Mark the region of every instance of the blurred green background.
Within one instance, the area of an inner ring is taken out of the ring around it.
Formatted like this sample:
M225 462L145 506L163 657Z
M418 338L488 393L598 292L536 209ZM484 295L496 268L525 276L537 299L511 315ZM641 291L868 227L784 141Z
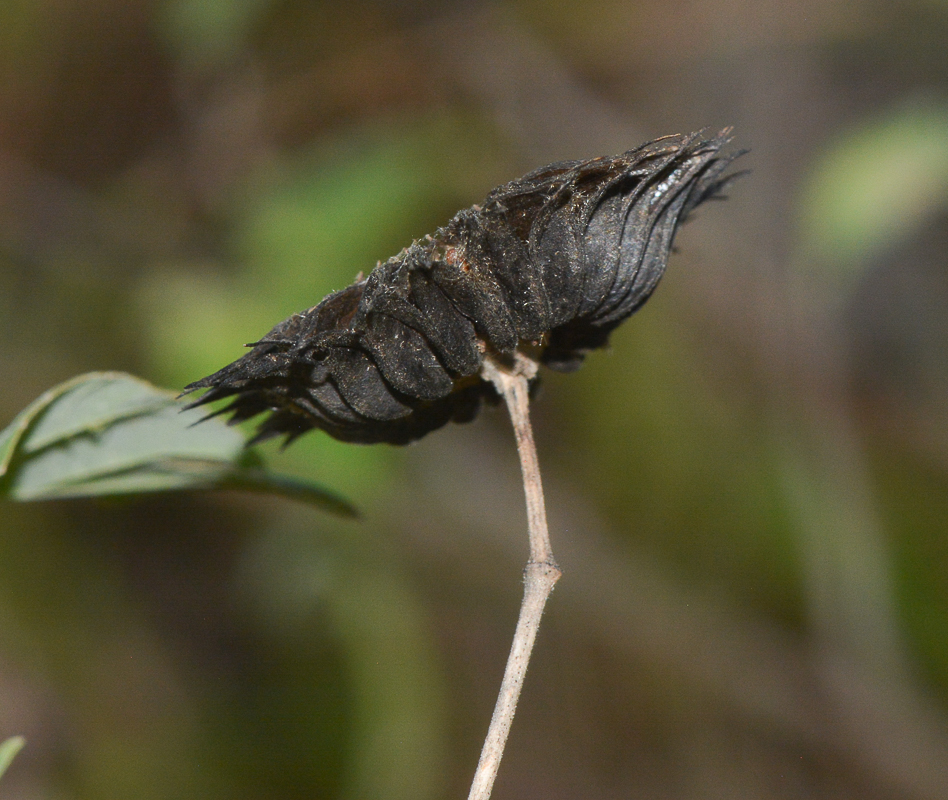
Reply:
M685 226L657 296L575 375L547 375L533 411L556 555L565 573L549 605L495 798L948 798L948 4L943 0L758 2L722 0L469 3L411 0L333 4L292 0L4 0L0 8L0 428L46 388L89 369L124 369L174 389L219 368L281 319L318 301L506 181L553 160L619 152L659 135L733 125L751 174ZM526 539L517 461L506 417L497 409L405 448L346 446L314 433L285 450L261 448L274 468L315 479L356 501L365 518L348 523L291 503L234 493L169 495L131 501L0 504L0 738L23 733L28 743L3 779L0 794L15 800L258 800L308 798L431 800L465 796L489 719L519 605Z

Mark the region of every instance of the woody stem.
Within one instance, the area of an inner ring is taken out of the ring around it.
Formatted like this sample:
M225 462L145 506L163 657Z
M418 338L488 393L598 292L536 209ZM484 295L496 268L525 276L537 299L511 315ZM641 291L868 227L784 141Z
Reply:
M545 603L561 573L554 560L549 539L540 473L529 417L528 380L536 374L537 364L518 353L512 365L499 364L489 357L485 359L482 375L494 385L505 400L513 426L520 458L527 509L530 555L524 571L524 594L516 630L497 701L472 784L468 800L488 800L497 774L520 694Z

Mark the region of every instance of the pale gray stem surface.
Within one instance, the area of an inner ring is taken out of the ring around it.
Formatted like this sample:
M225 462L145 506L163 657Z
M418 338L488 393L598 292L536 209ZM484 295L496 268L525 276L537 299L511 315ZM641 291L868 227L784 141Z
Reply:
M524 595L514 638L497 701L469 795L469 800L489 800L514 715L544 606L554 585L561 574L553 558L549 537L539 467L529 417L528 381L536 374L537 363L517 352L512 365L500 364L489 356L485 360L482 374L485 379L491 381L504 398L513 424L523 477L528 519L530 554L524 573Z

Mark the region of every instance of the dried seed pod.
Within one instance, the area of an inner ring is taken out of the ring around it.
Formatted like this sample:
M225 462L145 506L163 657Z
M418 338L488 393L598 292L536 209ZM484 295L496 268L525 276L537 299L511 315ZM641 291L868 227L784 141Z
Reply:
M645 302L661 278L677 226L697 204L719 193L730 178L721 176L736 155L721 155L730 133L704 140L699 134L664 137L618 156L552 164L493 190L482 204L460 212L434 235L418 241L372 271L368 277L278 324L243 357L184 390L209 389L193 406L233 396L223 411L239 422L269 411L254 441L285 434L288 441L315 427L347 442L405 444L451 421L468 421L476 415L483 400L497 401L493 387L478 376L486 351L509 357L517 348L529 347L547 367L565 372L579 367L586 352L605 345L611 331Z

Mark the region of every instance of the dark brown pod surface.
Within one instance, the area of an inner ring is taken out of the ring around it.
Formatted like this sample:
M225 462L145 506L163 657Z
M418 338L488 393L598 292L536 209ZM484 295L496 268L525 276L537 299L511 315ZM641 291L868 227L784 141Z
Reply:
M210 376L186 386L185 392L208 389L192 406L233 397L222 413L231 413L234 423L271 411L254 440L284 435L290 440L314 427L348 442L405 444L447 423L473 419L483 401L496 402L497 394L478 374L486 351L506 356L527 345L546 367L563 371L577 369L587 351L604 346L611 331L647 300L663 274L676 228L695 206L720 192L729 179L721 175L737 154L721 155L728 131L708 140L697 134L662 138L617 156L552 164L493 190L482 204L460 212L442 228L377 267L366 279L326 297L317 305L278 324L244 356Z

